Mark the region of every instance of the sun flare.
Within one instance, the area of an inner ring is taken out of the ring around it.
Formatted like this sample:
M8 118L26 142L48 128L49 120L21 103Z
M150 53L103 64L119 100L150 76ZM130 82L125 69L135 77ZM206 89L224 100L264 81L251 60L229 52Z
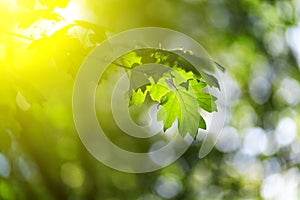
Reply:
M83 9L85 7L76 1L70 1L68 5L64 8L55 7L50 13L47 13L43 14L47 17L40 17L36 19L34 23L32 23L29 27L25 27L25 28L19 26L19 33L30 38L34 39L38 39L47 36L49 36L56 32L62 28L72 23L77 20L85 20L85 13ZM27 15L22 19L25 24L30 22L32 20L32 16L31 15ZM44 8L39 5L35 5L35 9L36 8L42 12Z

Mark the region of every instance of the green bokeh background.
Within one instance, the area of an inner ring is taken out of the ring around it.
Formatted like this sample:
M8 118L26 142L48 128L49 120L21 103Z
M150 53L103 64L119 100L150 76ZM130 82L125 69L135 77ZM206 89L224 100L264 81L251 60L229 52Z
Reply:
M300 61L300 0L269 1L249 0L91 0L52 0L18 0L14 1L2 0L0 4L0 173L0 199L71 199L127 200L178 199L190 200L225 199L300 199L300 116L299 112L300 92ZM75 129L72 114L72 90L77 71L85 57L100 42L116 33L133 28L151 26L170 28L182 32L198 41L209 53L215 59L227 67L225 86L228 90L228 106L227 124L223 135L214 149L206 158L198 159L199 142L195 142L181 158L169 167L156 172L141 174L129 174L117 171L105 166L92 157L83 146Z

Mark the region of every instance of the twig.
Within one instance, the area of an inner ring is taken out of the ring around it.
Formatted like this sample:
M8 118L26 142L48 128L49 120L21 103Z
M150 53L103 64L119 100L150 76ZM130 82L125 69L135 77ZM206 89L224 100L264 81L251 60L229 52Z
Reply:
M30 38L26 36L21 35L16 33L8 32L10 31L2 30L0 28L0 33L6 34L12 36L17 37L28 40L33 41L35 40L32 38Z

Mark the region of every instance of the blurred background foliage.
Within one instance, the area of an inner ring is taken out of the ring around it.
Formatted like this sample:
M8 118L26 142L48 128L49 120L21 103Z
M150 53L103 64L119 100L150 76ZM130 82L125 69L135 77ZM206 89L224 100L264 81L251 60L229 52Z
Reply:
M147 1L133 0L0 0L0 173L0 199L96 199L103 200L136 199L140 200L177 199L197 200L202 199L300 199L300 116L299 112L300 92L300 20L300 0L271 0L267 1L253 0L151 0ZM211 56L226 66L225 86L227 93L227 124L214 150L206 158L198 159L198 151L201 141L196 141L180 159L170 166L157 172L142 174L129 174L116 171L101 164L88 153L79 139L74 126L72 115L72 89L77 70L88 53L100 42L114 34L127 29L146 26L160 26L180 31L195 39L207 49Z

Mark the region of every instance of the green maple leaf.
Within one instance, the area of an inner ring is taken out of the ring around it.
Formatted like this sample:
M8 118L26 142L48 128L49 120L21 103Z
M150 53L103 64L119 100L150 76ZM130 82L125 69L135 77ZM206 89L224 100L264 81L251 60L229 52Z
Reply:
M152 83L151 85L147 86L147 91L149 92L150 96L153 101L157 101L160 102L162 97L169 91L169 89L166 85L159 83L155 84L157 83Z
M175 50L171 51L175 53L178 55L187 58L190 62L191 60L192 64L196 64L200 66L203 66L201 67L205 69L203 70L210 72L214 72L216 67L223 72L225 71L225 69L221 64L205 55L203 56L198 56L194 55L192 51Z
M163 74L168 72L172 69L170 69L162 66L156 65L141 65L143 66L136 67L131 70L128 72L130 81L129 97L130 96L132 95L132 91L135 91L140 88L142 89L143 93L144 92L146 87L141 88L141 87L142 86L146 86L152 84L150 83L158 82L162 75ZM154 88L153 91L155 91Z
M181 68L177 67L173 67L173 69L171 73L173 75L174 79L174 81L175 85L179 85L183 83L186 83L188 80L193 79L194 79L194 75L191 71L187 72Z
M181 106L179 101L176 96L176 93L172 92L169 92L161 98L161 104L163 109L161 109L158 113L158 120L160 120L164 122L164 130L165 130L171 127L176 118L179 118L181 115Z
M164 130L169 129L177 118L178 124L179 133L184 136L188 133L193 137L196 136L198 129L200 123L202 127L206 126L202 123L205 123L200 114L197 108L198 108L197 98L192 93L187 91L183 88L180 88L177 90L170 91L161 98L161 104L162 108L158 111L158 120L162 120L164 123Z
M213 76L207 73L203 72L201 72L201 76L209 86L218 88L219 90L220 88L219 83L217 79Z
M131 105L136 105L140 106L145 100L146 96L146 92L142 92L140 88L136 91L133 91L133 92L129 103L131 107Z
M190 80L189 82L189 86L191 87L194 92L196 96L199 107L209 112L217 111L217 106L215 102L217 98L213 96L210 94L202 92L202 91L206 86L207 84L203 82L199 82L195 80Z
M206 129L206 123L203 117L200 115L199 126L198 127L202 129Z
M177 51L168 51L161 49L148 48L135 50L126 54L113 63L117 66L123 66L128 72L130 81L129 98L130 96L129 106L135 105L139 106L144 103L148 94L152 101L158 102L160 106L157 118L164 122L164 130L170 128L177 119L179 132L183 137L188 133L195 138L199 128L206 129L206 122L200 113L199 108L209 112L217 111L217 106L215 102L217 98L203 91L207 86L218 88L220 89L218 81L210 72L214 72L214 61L208 58L194 56L193 53ZM216 64L216 67L223 69L221 65ZM148 65L150 63L153 65Z
M142 57L138 56L136 52L133 51L128 53L123 56L122 57L121 61L124 66L128 68L132 68L135 65L142 65L142 61L141 63Z

